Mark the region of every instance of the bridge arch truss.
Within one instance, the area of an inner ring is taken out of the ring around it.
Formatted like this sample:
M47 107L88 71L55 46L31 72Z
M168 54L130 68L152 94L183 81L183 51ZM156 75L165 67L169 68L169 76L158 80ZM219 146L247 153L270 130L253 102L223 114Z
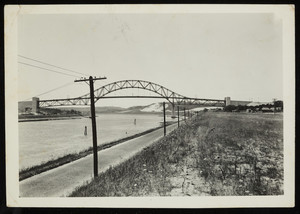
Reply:
M192 98L181 95L163 86L149 81L139 80L123 80L119 81L113 82L94 90L95 102L100 99L109 98L122 98L121 96L112 96L108 97L107 95L120 90L129 89L141 89L145 90L150 91L156 94L158 96L123 96L123 98L159 98L163 98L170 102L173 106L176 105L199 105L208 106L206 105L215 106L225 106L225 100L211 99L206 99ZM56 106L81 105L90 105L90 95L89 93L82 96L73 98L63 99L41 100L39 102L39 107Z

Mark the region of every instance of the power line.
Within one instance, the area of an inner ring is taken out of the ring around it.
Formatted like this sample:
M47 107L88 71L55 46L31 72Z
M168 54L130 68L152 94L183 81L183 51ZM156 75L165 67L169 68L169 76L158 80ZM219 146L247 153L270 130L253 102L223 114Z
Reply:
M68 76L75 77L79 77L80 79L80 76L76 76L71 74L63 73L65 72L56 71L49 69L41 67L26 63L22 62L18 62L18 63L29 66L37 68L42 69L53 72L61 74Z
M17 55L20 57L31 60L37 62L47 65L51 66L64 70L79 74L87 76L85 75L87 74L82 73L72 70L64 68L57 66L47 63L40 61L35 59L20 55Z
M34 96L32 97L37 97L51 92L62 88L72 84L75 82L71 81L73 82L70 82L61 86L55 88L40 94ZM30 98L27 99L23 101L26 101L32 99Z

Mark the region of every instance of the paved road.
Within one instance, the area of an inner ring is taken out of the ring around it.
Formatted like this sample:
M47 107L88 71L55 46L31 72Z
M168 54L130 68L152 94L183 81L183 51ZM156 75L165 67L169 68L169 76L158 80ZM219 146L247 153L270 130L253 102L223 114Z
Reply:
M65 165L48 171L21 181L19 184L20 197L57 197L66 196L72 192L77 187L90 181L93 176L93 156L90 155ZM162 128L142 136L117 145L107 149L98 152L98 169L99 173L104 171L110 167L115 165L131 157L163 136L163 128ZM177 123L167 127L167 133L168 133L177 127Z

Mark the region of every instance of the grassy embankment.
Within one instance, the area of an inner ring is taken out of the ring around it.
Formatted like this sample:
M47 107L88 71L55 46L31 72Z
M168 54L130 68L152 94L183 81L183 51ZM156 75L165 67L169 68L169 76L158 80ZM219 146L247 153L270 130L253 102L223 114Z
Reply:
M33 176L49 170L63 165L79 159L84 157L93 153L93 148L91 147L87 149L78 153L68 154L64 156L42 163L39 165L34 166L30 167L20 170L19 175L19 181L20 181ZM127 141L141 136L154 131L160 128L161 128L161 126L159 127L153 128L137 134L128 137L113 141L109 143L100 145L97 147L98 151L109 148L116 145ZM171 124L172 123L167 123L167 126Z
M282 114L256 114L213 112L206 112L194 118L151 146L143 150L139 154L119 165L106 171L90 183L75 190L70 196L74 197L101 196L178 196L221 195L276 195L283 194L283 129Z

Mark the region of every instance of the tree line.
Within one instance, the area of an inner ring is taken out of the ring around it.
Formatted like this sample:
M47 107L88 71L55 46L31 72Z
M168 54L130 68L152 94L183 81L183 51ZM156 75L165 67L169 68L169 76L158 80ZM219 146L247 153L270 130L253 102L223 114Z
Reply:
M229 105L224 107L224 111L228 112L237 111L247 111L245 110L250 109L252 111L262 111L264 109L271 109L275 108L277 112L278 111L282 112L283 110L283 101L279 100L277 100L272 103L258 105L256 106L238 105L239 106Z

